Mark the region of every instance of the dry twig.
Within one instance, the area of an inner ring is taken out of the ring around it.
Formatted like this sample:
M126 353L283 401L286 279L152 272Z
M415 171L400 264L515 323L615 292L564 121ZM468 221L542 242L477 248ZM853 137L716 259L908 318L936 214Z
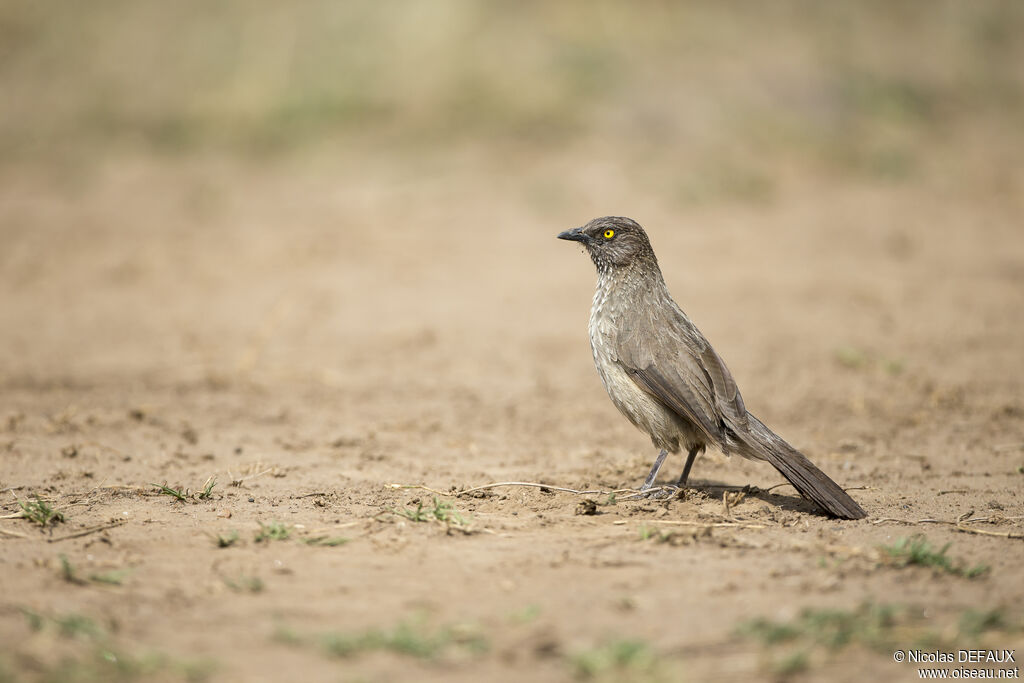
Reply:
M439 495L454 497L458 497L483 490L506 486L517 486L538 488L578 495L606 495L622 493L635 492L635 489L620 489L612 491L598 490L578 490L533 482L495 482L463 490L443 492L423 485L415 484L406 484L392 483L387 485L392 489L413 489L424 490Z
M108 529L120 526L128 522L126 520L112 520L106 523L87 528L73 533L57 537L49 538L47 542L52 543L80 537Z
M955 520L945 520L928 518L917 520L905 520L894 518L884 518L871 521L876 525L888 522L898 523L908 525L935 524L950 526L955 530L960 532L1018 540L1024 540L1024 532L1016 531L993 531L970 526L970 523L990 522L991 518L987 517L972 518L974 511L972 510L961 515Z
M11 531L0 528L0 534L13 537L23 538L27 538L29 537L25 534L18 532Z

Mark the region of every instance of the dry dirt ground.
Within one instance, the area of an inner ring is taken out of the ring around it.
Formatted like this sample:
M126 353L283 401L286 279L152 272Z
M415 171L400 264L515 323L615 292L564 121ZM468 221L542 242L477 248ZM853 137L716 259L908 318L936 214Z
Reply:
M412 183L392 169L307 161L255 171L220 161L157 164L119 159L84 180L7 175L0 202L4 223L0 571L0 678L15 680L203 679L218 680L704 680L790 676L836 680L916 680L913 666L891 661L896 648L1011 647L1021 644L1024 423L1021 400L1024 246L1012 213L914 191L820 188L751 207L667 208L639 190L591 179L561 188L568 199L551 208L472 182L480 161L469 156L435 161L433 182ZM588 258L553 235L605 208L640 206L672 290L731 365L749 405L848 488L870 513L869 520L842 523L822 516L796 496L768 466L708 454L697 461L692 490L670 502L637 501L611 491L637 486L655 452L608 403L592 366L584 329L594 277ZM951 571L901 563L882 549L919 533L951 559ZM39 498L65 517L44 527L17 517L21 504ZM792 628L781 642L750 625L759 617ZM539 482L552 489L508 486L457 492L495 482ZM558 166L533 169L539 179L564 177ZM157 491L154 483L180 490L185 501Z
M918 680L917 665L893 660L897 650L1024 649L1024 109L1020 3L776 3L735 11L729 3L593 3L455 3L392 15L374 3L301 2L293 15L274 3L181 3L11 4L0 11L0 681L495 681ZM667 501L631 500L656 451L609 403L593 367L585 330L595 276L588 258L555 234L602 214L629 214L647 227L672 292L729 364L749 408L849 489L871 517L851 523L822 517L767 465L704 454L683 497ZM1018 663L962 664L973 670L1011 671Z

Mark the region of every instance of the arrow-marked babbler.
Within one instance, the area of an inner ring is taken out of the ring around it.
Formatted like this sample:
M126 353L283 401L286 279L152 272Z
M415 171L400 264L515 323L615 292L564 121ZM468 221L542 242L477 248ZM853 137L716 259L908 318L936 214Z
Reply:
M597 269L598 280L589 322L589 332L595 365L612 402L631 423L648 434L660 452L641 489L650 490L668 453L688 450L685 466L676 486L684 487L695 457L709 446L748 458L768 461L803 495L835 517L860 520L867 514L848 494L803 455L747 411L735 381L720 356L671 297L645 231L638 223L626 217L603 217L592 220L584 226L560 233L558 238L579 242L587 249Z

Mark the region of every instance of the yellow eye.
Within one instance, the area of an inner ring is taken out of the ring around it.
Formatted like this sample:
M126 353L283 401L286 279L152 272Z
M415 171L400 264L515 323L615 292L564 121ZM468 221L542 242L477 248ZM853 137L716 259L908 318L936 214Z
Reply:
M606 229L608 230L604 231L603 235L605 239L609 239L613 238L615 234L614 230L610 229Z

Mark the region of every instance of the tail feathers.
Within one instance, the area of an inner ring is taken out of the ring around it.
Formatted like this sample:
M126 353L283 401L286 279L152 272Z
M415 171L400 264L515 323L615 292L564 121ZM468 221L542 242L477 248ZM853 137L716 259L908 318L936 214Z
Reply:
M737 435L752 457L768 461L772 465L806 498L814 502L835 517L847 519L862 519L868 514L837 484L802 454L773 432L752 414L748 413L748 429Z

